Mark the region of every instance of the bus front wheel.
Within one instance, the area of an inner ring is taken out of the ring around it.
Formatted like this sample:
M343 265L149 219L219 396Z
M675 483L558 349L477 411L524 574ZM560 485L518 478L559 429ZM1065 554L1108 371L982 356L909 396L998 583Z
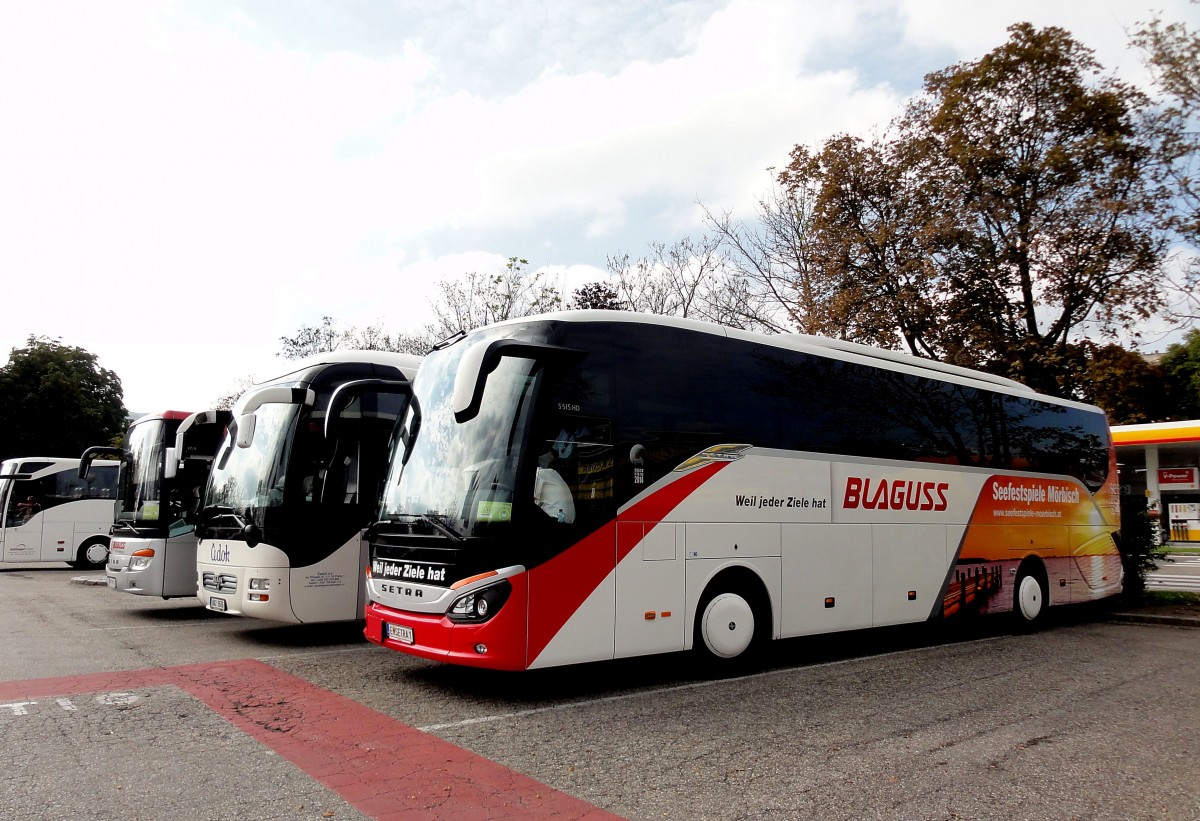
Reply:
M78 569L98 569L103 567L107 561L109 550L108 540L103 539L92 539L80 546L76 559L68 564Z
M697 611L693 647L710 662L725 667L738 667L750 661L763 642L768 619L756 597L742 585L728 587L721 585L705 595Z

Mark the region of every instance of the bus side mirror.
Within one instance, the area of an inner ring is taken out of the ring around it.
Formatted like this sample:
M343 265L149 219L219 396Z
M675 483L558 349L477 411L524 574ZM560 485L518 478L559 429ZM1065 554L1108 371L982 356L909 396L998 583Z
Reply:
M256 421L254 413L240 415L237 421L237 436L236 443L239 448L247 448L251 446L254 436Z
M165 479L175 478L177 474L179 461L178 457L178 453L175 447L167 447L164 451L164 470L163 474Z

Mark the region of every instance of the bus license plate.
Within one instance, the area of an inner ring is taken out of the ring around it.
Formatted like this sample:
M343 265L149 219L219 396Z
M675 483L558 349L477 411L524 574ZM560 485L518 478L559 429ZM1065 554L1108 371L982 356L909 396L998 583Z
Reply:
M115 589L116 585L116 581L115 577L109 576L106 579L106 583L108 587Z
M214 597L210 597L209 602L209 608L216 611L224 612L227 608L227 603L225 599Z
M388 623L387 628L388 638L407 644L414 644L414 633L412 627Z

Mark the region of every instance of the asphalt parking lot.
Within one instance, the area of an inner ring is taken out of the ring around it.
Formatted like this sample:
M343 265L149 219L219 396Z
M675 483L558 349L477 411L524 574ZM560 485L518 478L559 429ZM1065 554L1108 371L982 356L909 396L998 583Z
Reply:
M717 678L685 657L669 656L518 674L487 673L432 664L367 645L354 625L279 626L211 614L189 600L147 600L79 582L78 570L15 566L0 569L0 755L2 804L10 818L91 819L372 818L887 819L1193 819L1199 817L1200 630L1113 622L1101 610L1065 611L1050 628L1031 635L1011 635L996 621L955 632L925 627L780 642L761 666L739 677Z

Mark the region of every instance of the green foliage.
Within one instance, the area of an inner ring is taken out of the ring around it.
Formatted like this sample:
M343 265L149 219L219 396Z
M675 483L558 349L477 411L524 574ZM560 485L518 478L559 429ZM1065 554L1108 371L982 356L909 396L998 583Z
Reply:
M1172 389L1175 414L1181 419L1200 419L1200 329L1192 329L1181 343L1171 345L1159 362Z
M602 282L593 282L584 285L574 291L567 309L576 310L623 310L624 306L617 291L609 284Z
M1200 594L1183 591L1154 591L1143 594L1143 600L1148 603L1161 604L1182 605L1192 607L1200 607Z
M1098 345L1089 341L1063 347L1065 360L1058 370L1060 394L1092 403L1104 409L1112 425L1141 424L1168 419L1172 411L1171 393L1168 389L1166 375L1161 367L1151 363L1138 353L1129 351L1118 345Z
M0 369L0 459L23 456L77 457L89 446L111 443L122 435L128 423L120 380L114 372L100 367L96 356L80 348L64 345L57 340L30 336L25 347L13 349L7 365Z
M1119 546L1124 572L1124 598L1131 601L1138 601L1146 594L1146 575L1157 569L1167 553L1166 547L1155 542L1152 533L1152 523L1147 511L1145 496L1122 495L1120 500L1121 506L1121 528Z

